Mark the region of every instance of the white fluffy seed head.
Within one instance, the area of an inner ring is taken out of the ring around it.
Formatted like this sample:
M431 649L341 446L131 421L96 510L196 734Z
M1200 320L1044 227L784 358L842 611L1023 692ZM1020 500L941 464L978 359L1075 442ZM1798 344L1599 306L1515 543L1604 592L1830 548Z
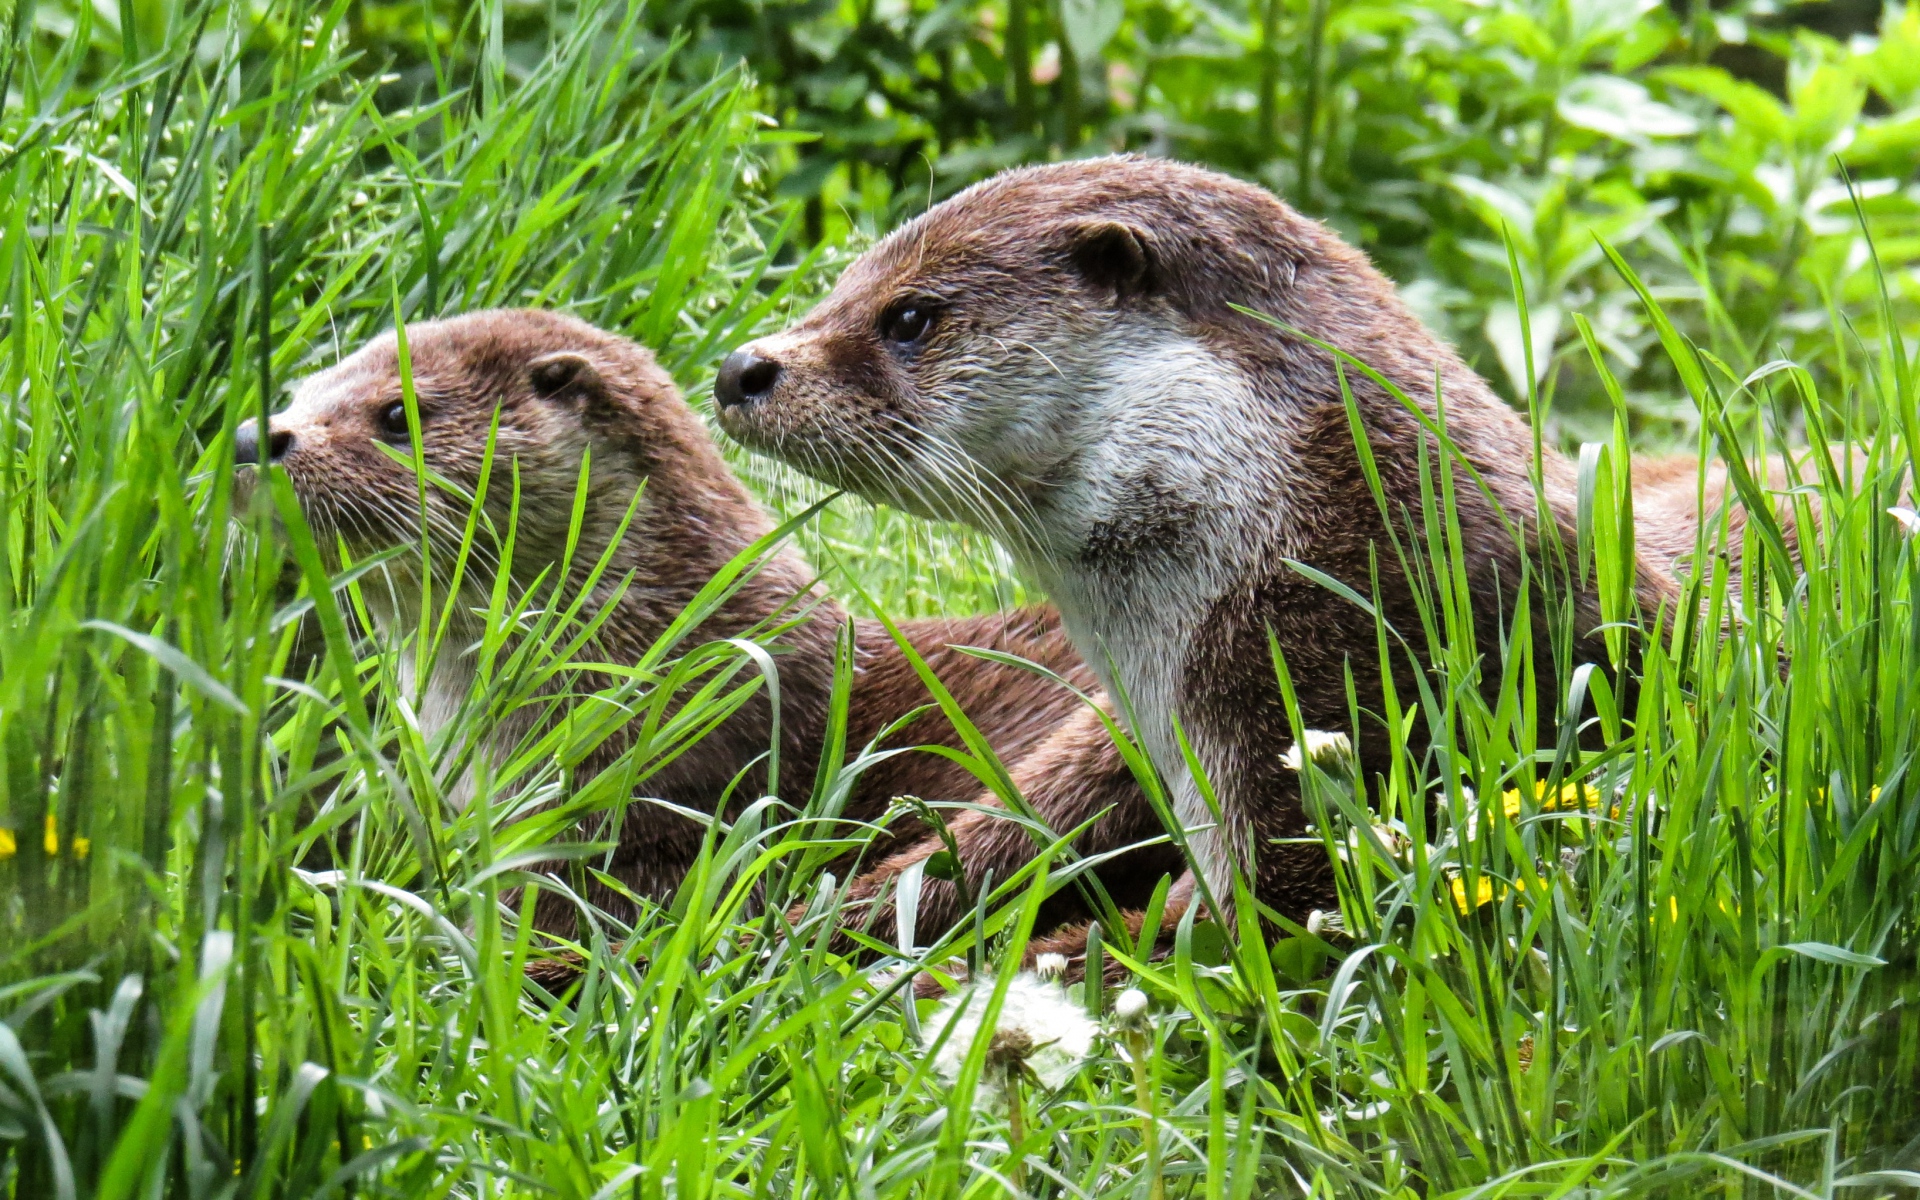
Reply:
M1025 971L1010 981L994 1028L985 1035L991 1038L989 1056L997 1065L1022 1067L1049 1092L1063 1086L1090 1052L1099 1028L1057 983ZM921 1026L926 1044L933 1045L952 1026L934 1057L935 1071L949 1084L956 1082L976 1038L983 1035L982 1022L993 987L983 982L945 1000ZM994 1112L1006 1107L1005 1081L1010 1071L990 1070L983 1074L975 1100Z
M1131 1026L1143 1021L1149 1002L1145 993L1138 988L1128 987L1115 998L1113 1011L1116 1019L1122 1026Z
M1040 979L1048 981L1057 981L1063 978L1068 966L1068 959L1064 954L1048 953L1036 956L1034 972Z

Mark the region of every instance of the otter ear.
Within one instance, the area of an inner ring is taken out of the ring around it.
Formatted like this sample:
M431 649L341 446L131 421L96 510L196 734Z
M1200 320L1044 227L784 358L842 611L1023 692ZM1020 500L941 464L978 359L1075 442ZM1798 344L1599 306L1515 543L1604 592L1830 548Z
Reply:
M529 368L529 380L535 392L542 397L551 399L568 392L596 396L604 393L604 384L598 372L584 355L571 351L559 351L542 355L533 360Z
M1099 220L1078 224L1069 234L1069 255L1076 269L1094 285L1112 290L1120 297L1142 294L1151 289L1154 266L1150 240L1138 227L1110 220Z

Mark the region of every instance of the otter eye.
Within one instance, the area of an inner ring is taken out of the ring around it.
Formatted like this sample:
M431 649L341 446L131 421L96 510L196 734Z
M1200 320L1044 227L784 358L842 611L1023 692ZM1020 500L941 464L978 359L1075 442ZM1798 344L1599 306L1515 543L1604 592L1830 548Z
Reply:
M405 439L411 437L404 402L396 401L382 407L378 414L378 422L383 433L390 437Z
M890 342L904 345L916 342L924 336L933 323L933 312L923 304L911 303L891 309L882 320L882 335Z

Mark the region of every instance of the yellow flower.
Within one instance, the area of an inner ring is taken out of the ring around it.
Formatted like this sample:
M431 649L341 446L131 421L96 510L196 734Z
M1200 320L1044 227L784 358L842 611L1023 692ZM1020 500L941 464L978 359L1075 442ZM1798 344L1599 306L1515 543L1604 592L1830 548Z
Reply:
M1496 885L1491 875L1484 873L1479 875L1471 904L1469 902L1465 880L1456 872L1449 881L1456 908L1464 915L1499 898L1504 898L1517 890L1523 893L1531 889L1544 898L1551 886L1544 880L1538 879L1528 882L1524 880L1513 886L1503 883Z
M52 814L48 814L45 819L45 831L43 843L45 853L50 857L58 855L59 845L56 817Z
M12 829L0 826L0 862L13 857L17 851L17 839Z
M85 860L90 852L91 839L84 837L74 837L71 842L72 851L76 859Z
M1478 875L1473 901L1469 903L1465 878L1457 876L1452 879L1451 888L1456 908L1461 914L1466 915L1478 908L1492 902L1495 898L1495 886L1491 877L1485 874ZM1500 889L1500 893L1503 897L1508 890L1503 885Z
M1569 780L1562 783L1552 794L1548 794L1544 782L1536 781L1533 785L1534 795L1541 809L1549 811L1585 811L1600 807L1599 793L1592 786ZM1522 792L1518 789L1507 789L1502 794L1502 805L1505 815L1510 819L1519 818L1522 807ZM1620 815L1619 805L1609 806L1609 815L1616 818Z

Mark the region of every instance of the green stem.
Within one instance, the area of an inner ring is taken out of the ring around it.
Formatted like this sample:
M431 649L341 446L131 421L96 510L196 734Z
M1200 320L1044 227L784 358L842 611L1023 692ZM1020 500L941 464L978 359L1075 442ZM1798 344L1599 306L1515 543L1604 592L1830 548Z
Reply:
M1278 119L1280 64L1279 25L1284 0L1265 0L1262 12L1260 49L1261 75L1258 96L1259 103L1257 138L1265 153L1271 157L1279 147Z
M1060 20L1059 27L1060 73L1058 79L1060 97L1061 123L1060 141L1063 147L1070 149L1078 144L1081 124L1081 76L1078 58L1066 36L1064 20Z
M1149 1200L1165 1200L1165 1192L1154 1090L1149 1077L1147 1058L1149 1051L1149 1039L1145 1030L1134 1030L1127 1033L1127 1038L1136 1095L1136 1103L1141 1113L1141 1128L1143 1145L1146 1153L1149 1179Z
M1329 0L1308 0L1309 8L1305 89L1302 96L1297 169L1296 203L1304 210L1311 207L1313 193L1313 143L1320 97L1321 62Z
M1009 1126L1010 1174L1016 1195L1024 1195L1026 1191L1026 1168L1024 1146L1026 1135L1024 1116L1024 1098L1019 1069L1010 1065L1007 1069L1006 1089L1009 1102Z
M1011 77L1014 125L1019 133L1029 132L1033 124L1034 103L1031 56L1028 34L1027 0L1008 0L1005 52L1007 68Z

